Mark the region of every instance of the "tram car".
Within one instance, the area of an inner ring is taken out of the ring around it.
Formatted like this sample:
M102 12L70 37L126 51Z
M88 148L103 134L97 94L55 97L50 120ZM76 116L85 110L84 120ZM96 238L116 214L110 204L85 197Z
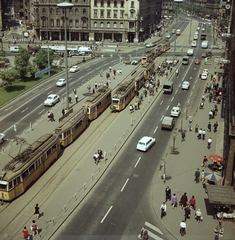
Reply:
M122 111L129 103L133 98L135 94L135 79L131 78L131 79L125 81L125 82L120 84L115 92L112 97L112 102L110 108L113 111Z
M153 48L149 51L146 51L143 55L141 59L141 63L142 65L146 65L147 63L152 62L155 58L155 48Z
M162 44L158 45L154 48L155 52L155 58L161 55L162 53L162 45L160 45Z
M60 137L56 134L45 134L38 139L32 144L20 153L19 153L3 167L0 176L0 199L3 201L10 202L22 194L43 174L53 163L59 157L61 149L60 144Z
M161 45L162 51L163 52L165 52L170 49L170 41L169 40L166 40L162 41L160 45Z
M87 128L88 124L88 116L85 108L83 108L75 112L73 112L67 117L61 121L59 126L54 130L54 133L59 134L61 146L66 147L70 144Z
M104 86L97 89L95 93L90 96L84 103L83 107L86 109L87 109L87 113L89 121L91 121L97 118L101 113L105 111L105 110L111 103L111 89L108 88Z
M146 80L150 79L150 78L154 72L155 70L155 65L153 61L152 63L150 63L145 67L144 72L144 79Z

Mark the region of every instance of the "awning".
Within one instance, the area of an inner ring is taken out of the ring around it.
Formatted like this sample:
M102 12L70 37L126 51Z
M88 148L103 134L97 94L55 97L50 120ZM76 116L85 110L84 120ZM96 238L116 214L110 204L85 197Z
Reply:
M235 193L233 189L233 187L227 186L221 186L211 185L207 185L207 190L208 194L209 202L214 204L229 205L235 205Z

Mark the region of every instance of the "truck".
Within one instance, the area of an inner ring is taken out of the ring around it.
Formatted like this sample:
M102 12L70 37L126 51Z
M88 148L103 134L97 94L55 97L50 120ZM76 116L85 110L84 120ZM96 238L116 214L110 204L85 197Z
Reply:
M188 49L187 52L188 57L189 56L193 56L194 52L194 50L192 49Z
M165 129L172 130L175 124L175 119L173 117L165 116L164 117L162 121L161 128L161 129Z
M208 48L208 41L203 41L201 44L201 48L206 49Z
M173 91L173 82L171 81L166 81L165 83L164 81L163 88L164 93L172 93Z
M189 57L188 56L184 56L182 59L182 65L188 65L189 63Z

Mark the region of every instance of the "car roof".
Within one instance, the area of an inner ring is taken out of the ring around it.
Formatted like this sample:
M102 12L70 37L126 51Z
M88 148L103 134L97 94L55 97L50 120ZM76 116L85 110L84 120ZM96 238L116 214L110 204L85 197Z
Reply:
M139 142L145 142L153 138L151 137L145 136L141 138Z
M62 81L60 80L64 81L66 79L63 78L61 78L57 81Z
M179 110L181 108L177 106L175 106L171 109L174 110Z
M189 82L188 81L184 81L183 84L189 84Z
M48 97L50 96L53 97L58 95L56 94L49 94Z

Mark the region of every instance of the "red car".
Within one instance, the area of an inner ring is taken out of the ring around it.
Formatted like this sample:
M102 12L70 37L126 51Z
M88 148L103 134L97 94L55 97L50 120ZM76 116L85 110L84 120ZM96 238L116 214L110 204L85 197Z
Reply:
M197 65L201 64L200 63L200 59L195 59L194 63Z

